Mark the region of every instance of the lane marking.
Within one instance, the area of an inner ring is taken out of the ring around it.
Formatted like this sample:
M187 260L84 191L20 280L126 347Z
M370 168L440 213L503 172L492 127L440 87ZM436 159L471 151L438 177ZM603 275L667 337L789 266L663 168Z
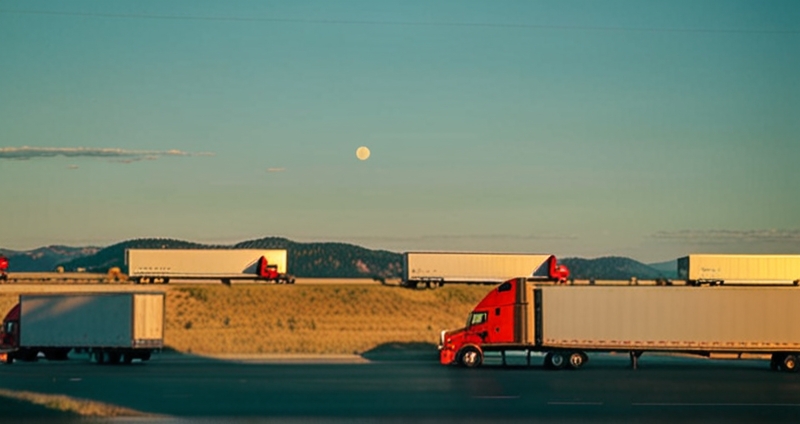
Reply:
M474 399L519 399L520 397L519 395L513 396L506 396L499 395L495 396L473 396Z
M605 404L602 402L581 402L561 401L551 401L546 403L549 405L588 405L599 406Z
M800 407L800 403L677 403L667 403L654 402L650 403L632 403L633 406L674 406L678 407L695 406L702 406L706 407L710 406L729 407Z

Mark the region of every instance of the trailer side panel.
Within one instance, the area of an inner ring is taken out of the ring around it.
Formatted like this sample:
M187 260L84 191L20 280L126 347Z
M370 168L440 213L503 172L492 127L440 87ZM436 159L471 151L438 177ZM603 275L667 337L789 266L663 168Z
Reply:
M422 252L406 252L404 256L404 266L403 275L405 281L416 281L437 280L447 282L500 282L519 277L526 278L533 277L535 272L545 264L552 255L520 254L466 253Z
M614 287L587 286L583 287L540 287L542 305L541 339L544 346L582 349L615 350L742 351L794 351L800 348L800 290L787 287L664 287L628 286Z
M258 277L258 262L262 256L266 258L268 264L277 266L277 272L285 275L287 266L287 250L231 249L130 249L125 252L129 276L135 277L200 278L239 278L250 277L254 279Z
M694 254L680 259L678 268L680 276L685 279L695 281L753 282L791 282L800 280L800 255L728 255Z
M21 310L20 321L20 346L57 347L132 347L133 320L131 294L124 294L24 295L20 297Z

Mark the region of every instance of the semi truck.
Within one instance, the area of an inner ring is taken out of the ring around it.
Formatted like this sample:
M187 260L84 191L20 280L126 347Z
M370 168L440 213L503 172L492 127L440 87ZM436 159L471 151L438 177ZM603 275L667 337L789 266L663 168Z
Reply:
M679 279L686 280L688 285L755 284L792 284L796 286L800 284L800 255L743 255L721 254L692 254L678 259L677 269Z
M628 352L634 370L643 352L668 352L709 356L726 355L763 354L771 358L770 364L773 369L797 372L800 350L800 291L792 287L770 286L692 287L680 286L544 286L513 278L490 291L468 316L465 328L440 332L440 363L476 367L482 365L485 351L499 351L505 365L507 351L526 352L529 366L532 352L543 354L545 367L550 369L581 368L587 361L591 352Z
M234 280L254 280L293 284L295 279L287 273L287 250L231 249L127 249L125 255L125 263L128 268L129 279L136 283L167 283L173 279L192 280L219 280L228 285Z
M19 296L19 302L5 316L0 334L0 360L12 364L14 360L35 361L42 353L47 360L66 360L71 350L88 352L92 360L98 363L131 363L134 359L149 360L153 351L163 347L164 325L164 294L151 292L126 292L122 293L104 292L98 293L32 294Z
M570 273L565 265L558 264L556 257L550 254L475 253L467 252L405 252L403 256L403 269L402 284L407 287L418 287L423 284L429 288L443 285L447 283L468 283L497 284L512 278L522 277L530 279L548 280L565 283Z

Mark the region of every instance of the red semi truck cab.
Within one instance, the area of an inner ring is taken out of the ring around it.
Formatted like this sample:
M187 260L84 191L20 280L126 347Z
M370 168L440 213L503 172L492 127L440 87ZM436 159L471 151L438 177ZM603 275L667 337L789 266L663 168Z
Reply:
M0 280L7 280L8 276L7 277L7 272L9 263L7 258L3 255L0 255Z
M554 280L560 283L566 283L570 275L570 271L566 266L562 264L558 264L555 256L551 256L548 261L549 263L549 278Z
M501 347L505 344L512 345L520 338L518 333L522 328L521 323L517 322L521 315L518 310L524 307L519 301L518 290L524 290L524 279L506 281L494 289L478 304L468 316L466 326L461 329L449 331L442 331L440 339L440 362L446 365L456 363L463 363L465 358L469 362L472 356L479 355L485 345Z
M0 350L10 349L14 349L18 347L20 304L16 304L6 315L2 323L2 328L0 328Z
M269 264L267 258L262 255L258 262L258 274L259 278L269 281L274 281L278 283L294 284L294 278L287 274L279 274L278 267L276 264Z

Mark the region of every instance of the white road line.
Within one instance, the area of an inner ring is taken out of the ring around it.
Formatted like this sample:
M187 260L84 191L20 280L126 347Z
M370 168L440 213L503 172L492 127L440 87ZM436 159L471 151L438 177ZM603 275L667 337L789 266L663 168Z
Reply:
M662 403L655 402L651 403L632 403L633 406L659 406L682 407L692 406L713 407L800 407L800 403Z
M602 402L581 402L559 401L552 401L547 403L549 405L592 405L597 406L605 404Z
M518 395L514 396L473 396L474 399L518 399L521 397Z

